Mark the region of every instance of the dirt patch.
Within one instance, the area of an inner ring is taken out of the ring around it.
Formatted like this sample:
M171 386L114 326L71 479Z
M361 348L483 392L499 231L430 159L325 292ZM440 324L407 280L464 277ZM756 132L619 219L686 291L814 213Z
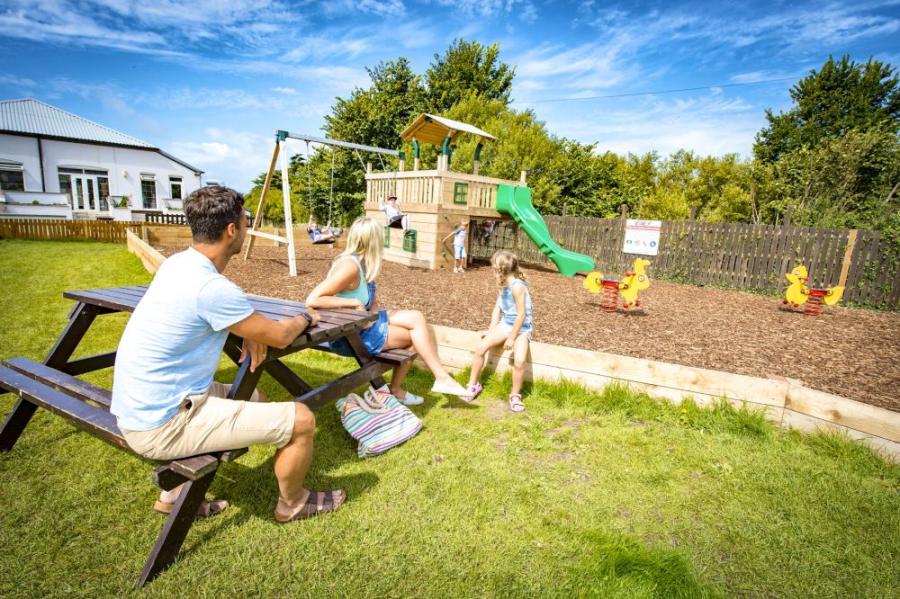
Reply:
M779 298L655 281L641 297L644 310L640 313L605 313L600 309L598 297L583 290L581 278L566 278L547 270L526 269L533 298L535 340L544 342L762 377L787 377L802 380L807 386L900 412L900 314L839 307L829 308L815 318L783 310ZM489 265L478 265L461 275L446 271L428 271L386 262L378 281L378 305L392 308L421 310L431 323L476 330L487 327L497 290ZM225 273L248 292L301 301L324 276L337 251L330 248L309 246L297 249L298 277L288 277L286 250L277 248L255 248L253 258L246 262L239 256L231 261ZM181 248L160 248L168 255Z

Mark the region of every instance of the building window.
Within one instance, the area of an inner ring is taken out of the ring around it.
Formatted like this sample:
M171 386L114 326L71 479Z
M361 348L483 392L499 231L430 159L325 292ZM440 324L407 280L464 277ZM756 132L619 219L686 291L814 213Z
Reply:
M179 200L182 199L182 178L170 176L169 179L171 194L171 198Z
M69 204L72 208L76 208L73 202L72 183L72 180L69 174L59 174L58 176L60 193L63 193L69 196Z
M25 191L23 171L19 170L0 170L0 190L5 191Z
M141 181L142 205L144 209L156 209L157 205L156 200L156 187L155 176L142 174Z

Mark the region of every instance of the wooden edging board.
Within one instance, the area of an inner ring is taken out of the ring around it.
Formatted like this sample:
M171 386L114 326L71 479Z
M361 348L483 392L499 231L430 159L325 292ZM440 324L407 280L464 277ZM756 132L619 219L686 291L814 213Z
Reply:
M582 349L532 342L526 365L526 378L552 380L568 379L577 381L592 389L600 390L611 382L625 383L635 389L677 404L689 396L699 405L707 405L723 397L737 407L744 405L765 411L768 418L782 426L810 432L819 429L837 430L865 443L893 461L900 461L900 413L808 388L799 381L783 378L762 378ZM432 326L441 363L450 371L458 372L471 365L471 357L481 338L477 332L442 326ZM487 367L502 372L512 369L512 352L493 350L486 359Z
M526 379L576 380L590 389L601 390L611 382L625 383L635 389L677 404L686 398L692 398L699 405L707 405L723 397L737 407L744 405L765 411L768 418L782 426L809 432L821 429L838 430L866 444L893 461L900 461L900 413L808 388L799 381L783 378L769 379L563 346L532 341L526 365ZM458 372L468 367L481 337L478 332L443 326L432 326L440 361L450 372ZM154 273L165 259L163 255L129 231L127 236L128 250L140 257L149 272ZM495 350L487 356L486 367L503 373L512 367L512 352ZM425 367L417 358L418 366Z
M145 268L152 274L156 272L161 264L166 260L164 255L144 241L130 230L126 232L126 242L128 250L140 258Z

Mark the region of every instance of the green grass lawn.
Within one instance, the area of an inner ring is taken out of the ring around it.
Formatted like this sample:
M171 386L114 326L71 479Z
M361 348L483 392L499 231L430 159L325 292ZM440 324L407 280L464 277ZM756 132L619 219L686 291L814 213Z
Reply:
M221 469L211 493L234 504L224 515L194 525L179 562L139 593L149 596L510 596L691 597L714 596L779 597L898 597L900 574L900 467L887 464L867 449L839 437L780 432L758 415L724 406L702 410L687 402L678 408L613 386L601 395L572 384L534 384L526 397L528 413L514 417L502 407L509 380L491 378L477 408L431 395L417 411L426 428L412 441L376 459L360 460L333 407L320 409L310 487L347 489L349 500L337 514L282 526L271 518L278 487L271 472L273 449L259 447ZM149 481L150 465L65 424L61 419L40 410L12 452L0 455L0 596L103 596L128 594L164 520L149 509L157 490ZM0 356L42 359L64 324L71 303L60 296L65 289L145 283L150 279L137 259L113 244L0 241ZM349 362L314 351L286 360L306 378L319 382L349 368ZM78 354L95 353L116 346L125 316L104 316ZM409 384L416 393L427 393L431 378L416 371ZM288 397L266 374L262 386L277 401ZM96 384L111 385L110 370L84 376ZM224 360L219 375L226 381L234 376L234 368ZM5 415L13 405L11 395L1 395L0 409Z

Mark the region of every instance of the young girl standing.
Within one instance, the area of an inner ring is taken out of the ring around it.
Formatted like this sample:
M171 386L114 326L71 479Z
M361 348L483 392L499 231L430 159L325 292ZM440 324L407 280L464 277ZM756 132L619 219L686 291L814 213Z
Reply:
M443 245L451 238L453 238L454 273L465 273L466 252L465 250L468 222L462 219L453 232L447 235L442 241Z
M492 315L490 327L476 351L473 359L468 387L469 395L461 398L470 403L482 392L482 386L478 380L485 361L485 355L491 348L502 344L505 350L512 349L514 358L511 393L508 399L510 409L514 412L522 412L526 409L522 402L521 391L525 370L525 362L532 333L532 305L530 293L524 274L520 269L517 257L512 252L501 250L493 255L491 262L500 290Z
M313 308L329 309L344 308L378 311L378 318L375 323L362 331L360 336L369 353L375 355L384 350L398 348L415 350L436 378L431 392L462 396L468 392L448 374L440 362L426 321L422 313L416 310L379 310L375 307L376 279L382 264L383 228L375 219L363 217L354 222L348 233L346 249L335 260L325 279L315 287L306 300L306 305ZM423 403L424 399L404 390L401 385L412 363L408 362L394 368L389 391L405 405L417 405ZM344 339L331 343L332 350L343 355L351 355L349 346Z

